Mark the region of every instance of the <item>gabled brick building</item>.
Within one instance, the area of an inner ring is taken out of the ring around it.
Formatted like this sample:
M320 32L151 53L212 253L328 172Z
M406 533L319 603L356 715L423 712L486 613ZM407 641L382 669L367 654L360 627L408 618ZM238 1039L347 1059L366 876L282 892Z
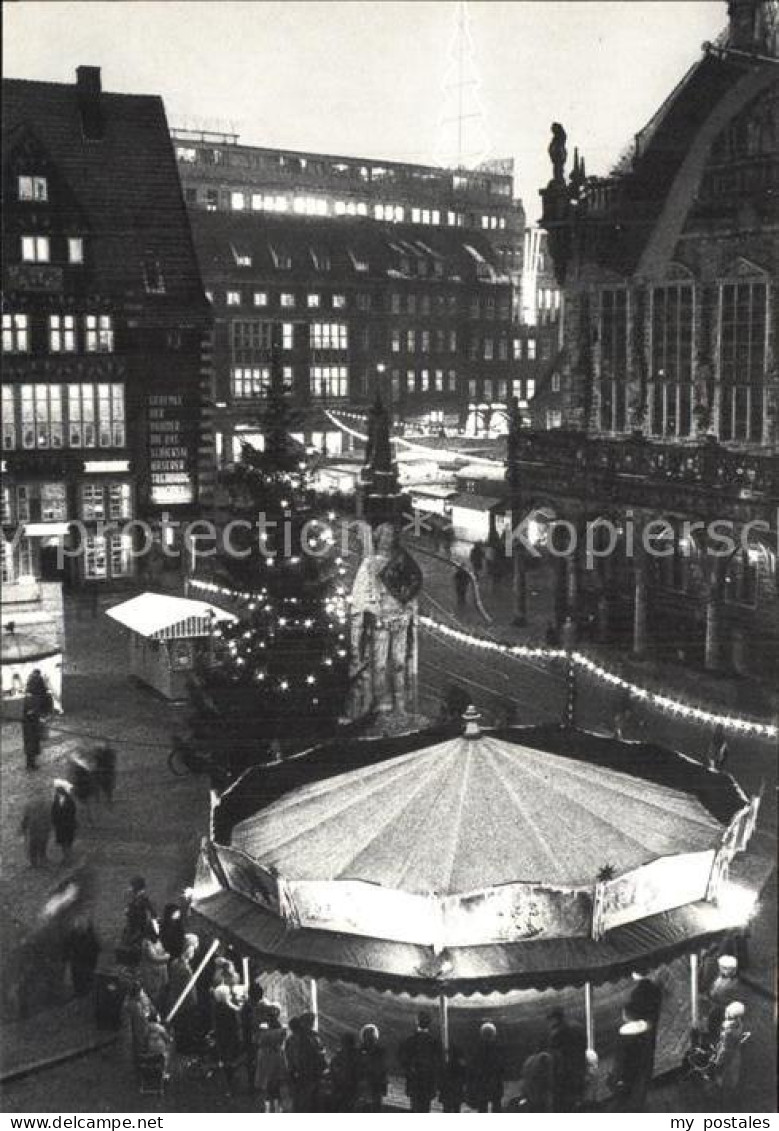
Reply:
M209 483L210 452L203 431L203 405L208 386L207 338L212 316L204 294L162 102L158 97L106 93L101 89L100 68L79 66L75 85L9 79L3 82L3 460L3 579L7 586L37 579L109 583L133 573L132 534L122 529L133 517L156 521L164 510L179 516L194 506ZM81 538L83 551L63 560L62 547L74 552ZM117 526L101 533L101 522Z

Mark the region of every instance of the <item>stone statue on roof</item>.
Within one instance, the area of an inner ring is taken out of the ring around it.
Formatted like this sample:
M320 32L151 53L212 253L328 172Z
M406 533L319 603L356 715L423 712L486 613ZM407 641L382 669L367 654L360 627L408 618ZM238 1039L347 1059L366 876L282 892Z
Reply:
M552 138L548 150L553 169L553 181L558 184L564 183L567 158L567 149L566 145L567 137L566 131L560 123L555 122L551 124Z

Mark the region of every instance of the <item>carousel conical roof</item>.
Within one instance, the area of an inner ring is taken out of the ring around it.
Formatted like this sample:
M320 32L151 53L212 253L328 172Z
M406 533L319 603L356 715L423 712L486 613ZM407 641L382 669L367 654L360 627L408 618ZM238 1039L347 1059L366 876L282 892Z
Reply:
M300 787L233 828L232 845L289 880L358 880L411 893L457 894L519 881L565 887L592 884L604 868L616 876L661 857L716 848L724 828L693 794L623 772L482 734L475 738L460 736L415 752Z

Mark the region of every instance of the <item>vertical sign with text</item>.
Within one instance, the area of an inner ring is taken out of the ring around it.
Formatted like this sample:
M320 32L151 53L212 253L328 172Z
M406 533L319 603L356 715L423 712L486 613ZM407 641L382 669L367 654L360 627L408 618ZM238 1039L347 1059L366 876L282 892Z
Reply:
M190 449L187 437L190 430L189 414L181 394L152 394L148 399L150 493L151 502L160 505L180 505L194 502L194 481Z

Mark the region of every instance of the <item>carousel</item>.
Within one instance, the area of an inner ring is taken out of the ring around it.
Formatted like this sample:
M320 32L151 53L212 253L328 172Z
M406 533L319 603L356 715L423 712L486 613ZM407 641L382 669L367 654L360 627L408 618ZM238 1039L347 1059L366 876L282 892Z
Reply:
M408 1032L420 1003L438 1007L442 1042L462 1045L484 1019L497 1019L516 1065L543 1040L546 1014L554 1004L585 1020L589 1048L606 1057L632 973L654 973L663 981L667 1006L657 1037L656 1073L677 1066L698 1023L698 961L702 951L744 926L745 907L755 895L730 883L729 864L748 844L759 808L730 777L652 743L624 742L564 726L486 728L472 707L458 726L432 728L416 710L417 597L422 577L386 521L378 521L355 580L350 608L354 691L348 724L337 738L280 762L251 768L214 802L209 835L202 844L191 904L201 930L266 970L290 1013L315 1010L324 1039L373 1020L390 1043ZM382 480L368 461L365 478L370 489ZM394 490L392 473L384 469L384 498ZM386 515L368 489L365 498L382 520ZM374 439L373 452L389 451Z

